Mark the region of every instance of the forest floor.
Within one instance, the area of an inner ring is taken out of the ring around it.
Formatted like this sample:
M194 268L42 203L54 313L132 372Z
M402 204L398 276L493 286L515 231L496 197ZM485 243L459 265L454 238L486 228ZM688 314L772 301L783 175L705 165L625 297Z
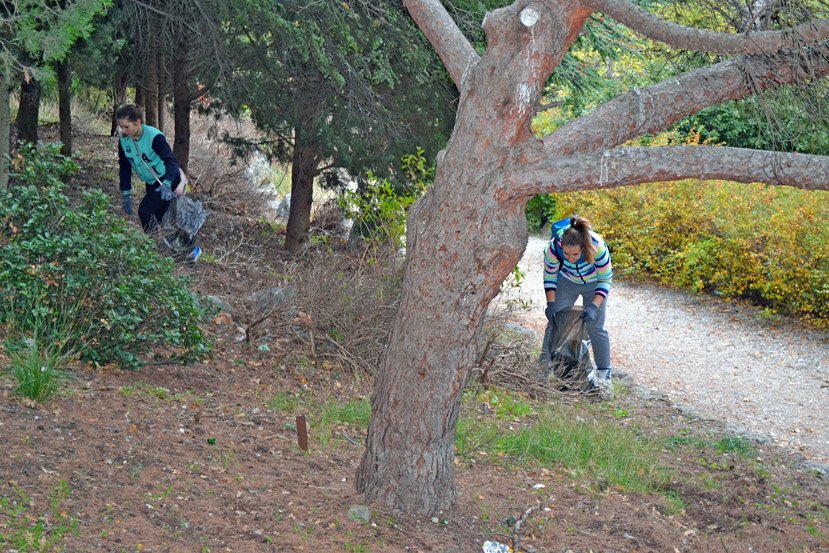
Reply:
M666 441L656 464L670 475L668 487L658 492L634 492L596 482L562 466L525 463L484 450L458 458L454 471L459 496L455 508L432 517L414 516L370 504L370 521L355 520L348 511L366 503L353 487L365 428L356 423L340 422L323 430L312 425L309 452L298 449L294 424L298 414L317 415L322 406L364 399L371 394L371 379L314 362L308 343L288 327L269 327L269 348L251 347L240 337L244 297L267 286L275 267L285 260L281 236L228 196L210 202L211 215L200 239L204 250L215 254L211 261L178 268L202 292L223 298L229 305L224 315L205 322L204 331L214 343L214 354L201 363L186 365L151 364L136 372L111 367L77 366L60 394L44 404L31 404L14 395L11 379L0 376L0 544L2 551L133 552L481 552L485 540L505 542L516 537L521 551L566 552L816 552L829 550L829 477L808 464L800 451L770 443L737 441L722 422L679 410L662 396L636 393L633 385L617 384L617 397L610 402L550 396L548 402L565 401L579 418ZM75 187L99 187L110 192L117 210L115 144L109 137L89 135L78 137L84 170ZM465 401L461 416L496 418L506 432L529 421L497 417L487 403ZM257 268L233 262L232 252L257 252ZM528 513L519 530L513 523Z

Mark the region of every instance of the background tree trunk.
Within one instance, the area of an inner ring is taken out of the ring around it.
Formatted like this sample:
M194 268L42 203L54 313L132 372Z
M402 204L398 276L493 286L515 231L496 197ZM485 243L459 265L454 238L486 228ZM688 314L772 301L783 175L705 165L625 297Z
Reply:
M41 90L40 83L35 79L27 75L22 79L21 84L19 106L16 120L17 132L17 143L18 147L22 142L29 142L36 145L38 138L38 124Z
M157 113L158 103L159 85L158 62L159 38L154 32L150 32L147 37L148 43L148 56L144 63L144 77L142 83L142 89L144 104L144 123L157 127L158 121ZM151 21L158 20L152 16Z
M161 88L158 95L157 118L157 126L162 132L166 132L164 127L167 125L166 108L166 103L167 101L166 94L161 91Z
M60 62L56 62L54 67L57 76L58 92L59 116L59 136L62 144L61 149L61 154L65 156L70 157L72 153L72 133L71 110L71 72L68 59Z
M305 144L303 129L296 129L296 135L292 160L292 175L291 198L288 222L286 228L285 249L293 254L299 252L307 241L310 227L310 220L313 195L313 181L318 173L318 161L314 147Z
M3 71L0 74L0 193L8 189L9 171L8 158L10 154L10 127L11 123L10 112L10 88L9 75Z
M174 127L174 138L173 151L182 169L186 172L189 164L190 144L190 105L189 68L188 62L189 56L189 42L187 33L183 32L175 49L172 78L173 82L173 105Z
M127 91L128 79L128 75L124 74L120 74L113 77L112 88L113 108L112 112L111 129L110 136L115 136L117 128L117 122L115 116L118 109L125 104Z

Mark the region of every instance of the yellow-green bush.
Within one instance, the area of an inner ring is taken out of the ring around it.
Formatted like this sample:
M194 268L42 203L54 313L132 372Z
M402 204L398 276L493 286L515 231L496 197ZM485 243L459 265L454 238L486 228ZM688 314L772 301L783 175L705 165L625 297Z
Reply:
M821 327L829 327L829 192L754 184L688 180L674 183L657 183L617 189L563 194L557 195L559 216L579 214L590 219L597 231L605 237L611 249L615 274L651 275L663 282L697 291L714 292L731 298L747 298L775 312L795 316Z

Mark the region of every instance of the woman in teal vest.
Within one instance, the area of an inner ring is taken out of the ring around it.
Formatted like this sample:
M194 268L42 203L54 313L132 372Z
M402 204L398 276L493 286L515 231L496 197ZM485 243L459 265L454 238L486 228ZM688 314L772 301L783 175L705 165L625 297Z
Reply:
M129 104L118 109L116 116L120 138L118 147L120 187L124 212L130 216L132 212L132 186L131 179L133 170L145 184L146 192L138 208L138 215L145 232L149 233L160 223L173 198L184 194L186 186L182 183L179 165L162 131L152 126L143 123L143 113L139 105ZM201 253L199 246L194 246L188 257L190 261L195 261Z

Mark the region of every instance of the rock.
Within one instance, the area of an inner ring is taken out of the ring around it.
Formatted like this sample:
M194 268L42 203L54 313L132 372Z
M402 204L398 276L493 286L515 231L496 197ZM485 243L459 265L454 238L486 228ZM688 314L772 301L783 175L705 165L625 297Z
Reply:
M290 211L291 195L289 192L279 204L276 209L276 217L281 218L288 218Z
M255 304L255 309L261 312L274 310L283 306L295 297L297 292L296 288L291 285L286 287L275 287L263 290L253 292L250 297Z
M363 505L354 505L349 508L348 513L348 518L355 521L365 523L369 523L371 516L370 509Z

